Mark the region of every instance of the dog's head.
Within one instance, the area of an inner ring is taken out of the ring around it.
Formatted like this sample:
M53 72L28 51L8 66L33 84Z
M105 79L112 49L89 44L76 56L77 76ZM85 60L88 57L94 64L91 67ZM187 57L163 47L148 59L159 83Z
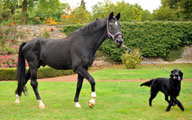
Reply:
M183 78L183 74L180 70L176 69L173 69L175 70L171 71L171 76L170 74L171 79L177 81L181 81Z

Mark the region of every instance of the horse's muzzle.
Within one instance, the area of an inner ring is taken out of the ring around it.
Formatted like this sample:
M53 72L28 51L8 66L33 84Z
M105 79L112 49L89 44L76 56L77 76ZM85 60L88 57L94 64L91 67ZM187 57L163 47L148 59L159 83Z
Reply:
M120 45L122 45L124 41L122 37L117 37L119 38L115 39L115 42L118 48L122 46Z

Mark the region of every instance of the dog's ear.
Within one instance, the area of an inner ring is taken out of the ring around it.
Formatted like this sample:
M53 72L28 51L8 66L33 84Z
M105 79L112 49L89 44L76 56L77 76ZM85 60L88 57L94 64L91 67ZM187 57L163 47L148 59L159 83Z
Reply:
M180 71L179 70L180 77L183 78L183 73Z
M170 78L173 79L173 74L175 71L176 70L172 70L170 74Z
M173 79L173 73L171 71L170 78Z

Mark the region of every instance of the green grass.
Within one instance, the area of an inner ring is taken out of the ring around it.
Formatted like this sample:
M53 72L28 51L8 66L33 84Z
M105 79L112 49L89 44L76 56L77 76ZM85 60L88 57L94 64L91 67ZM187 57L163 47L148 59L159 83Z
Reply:
M133 79L131 80L140 79L150 79L160 77L169 77L169 73L166 72L161 69L160 69L153 65L137 65L139 66L135 69L126 69L125 67L111 68L106 68L98 70L92 73L93 77L97 80L116 80ZM161 66L170 71L171 71L176 68L181 70L184 74L184 79L188 78L192 78L192 64L166 64L162 65L159 66Z
M153 107L148 106L149 91L149 87L139 87L141 82L96 82L96 88L97 94L96 105L93 109L89 108L87 103L91 96L90 86L88 82L84 82L84 83L80 97L80 104L82 105L82 109L75 109L73 99L75 92L76 86L76 82L39 82L39 90L42 98L46 106L46 109L39 109L36 101L35 96L29 83L27 84L28 92L28 96L21 96L21 105L14 104L15 97L14 92L17 82L0 82L0 119L5 120L52 120L56 119L69 120L130 120L165 120L188 120L192 119L192 82L182 82L182 89L179 97L177 98L184 104L185 110L183 113L177 106L172 108L170 112L165 112L167 105L165 101L162 93L159 93L157 97L153 100Z

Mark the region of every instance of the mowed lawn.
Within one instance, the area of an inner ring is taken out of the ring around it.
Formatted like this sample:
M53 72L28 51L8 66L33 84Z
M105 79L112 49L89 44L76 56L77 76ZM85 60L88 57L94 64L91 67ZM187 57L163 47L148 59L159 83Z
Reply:
M164 112L168 104L164 101L164 95L161 93L154 99L152 108L148 106L149 93L149 87L139 87L141 82L102 82L96 82L96 88L97 94L96 105L93 109L89 108L87 103L91 96L90 86L88 82L84 82L82 90L80 97L80 103L83 107L80 109L75 108L73 100L75 94L76 84L75 82L39 82L39 90L42 98L46 106L46 109L39 109L36 101L35 96L29 83L27 84L28 92L28 96L21 96L21 105L14 104L15 97L14 92L17 82L0 82L0 119L3 120L52 120L56 119L61 120L166 120L188 120L192 119L192 82L188 81L182 82L182 89L179 97L177 98L184 104L185 110L183 113L177 106L172 108L170 112Z
M153 65L138 65L136 69L126 69L123 65L119 66L114 67L114 66L106 68L101 69L91 73L96 80L133 80L150 79L160 77L164 77L168 78L170 75L170 74L159 68ZM178 69L182 71L184 75L183 76L184 79L191 79L192 77L192 64L162 64L160 66L169 71L171 71L174 69Z

